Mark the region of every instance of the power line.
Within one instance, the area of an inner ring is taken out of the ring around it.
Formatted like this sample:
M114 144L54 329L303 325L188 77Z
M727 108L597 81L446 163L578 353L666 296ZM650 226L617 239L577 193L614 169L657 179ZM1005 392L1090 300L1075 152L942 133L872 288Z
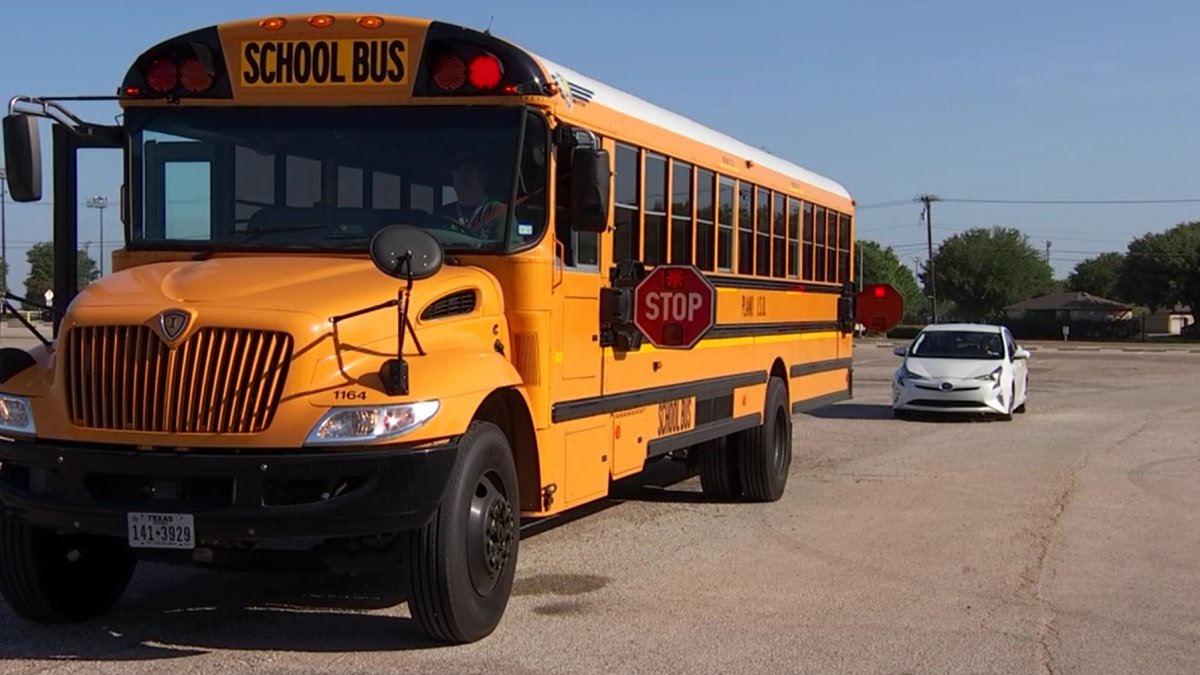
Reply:
M940 198L941 202L966 203L1004 204L1055 205L1086 205L1149 204L1196 203L1200 203L1200 198L1134 199L996 199L971 198Z

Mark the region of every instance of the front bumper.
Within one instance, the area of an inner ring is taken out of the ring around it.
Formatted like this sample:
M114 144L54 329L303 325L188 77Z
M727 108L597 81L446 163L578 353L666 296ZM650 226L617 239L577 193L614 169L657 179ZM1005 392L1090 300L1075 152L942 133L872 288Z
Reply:
M967 413L991 413L1004 414L1008 412L1008 402L1002 388L994 386L993 382L973 380L906 380L902 383L893 381L893 408L897 410L906 410L924 412ZM948 383L949 389L942 388Z
M6 513L31 524L66 531L127 537L129 512L186 513L194 515L196 542L256 542L274 539L351 537L393 533L427 524L440 502L458 452L455 444L419 449L392 446L349 451L252 453L248 451L213 453L154 452L119 449L73 447L50 442L0 441L0 504Z

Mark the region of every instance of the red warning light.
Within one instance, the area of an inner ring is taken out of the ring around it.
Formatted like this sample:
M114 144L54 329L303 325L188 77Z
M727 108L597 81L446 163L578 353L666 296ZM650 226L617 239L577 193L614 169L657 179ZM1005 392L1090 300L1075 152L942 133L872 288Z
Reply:
M880 299L887 297L887 290L886 286L876 285L873 290L874 297Z
M500 85L503 79L503 68L498 58L488 53L483 53L472 58L468 66L468 78L472 86L481 90L491 90Z
M669 269L664 276L664 288L675 290L682 288L686 282L685 272L681 269Z

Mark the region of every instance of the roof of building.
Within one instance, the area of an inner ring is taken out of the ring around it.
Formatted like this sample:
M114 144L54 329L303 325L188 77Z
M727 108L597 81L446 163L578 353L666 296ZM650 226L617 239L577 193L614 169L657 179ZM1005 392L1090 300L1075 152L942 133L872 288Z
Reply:
M1160 308L1152 313L1159 314L1173 315L1178 314L1192 314L1192 310L1190 306L1178 303L1171 308Z
M1116 312L1132 310L1132 306L1112 300L1093 295L1082 291L1067 291L1069 292L1053 293L1033 298L1007 306L1006 310L1045 311L1103 311Z

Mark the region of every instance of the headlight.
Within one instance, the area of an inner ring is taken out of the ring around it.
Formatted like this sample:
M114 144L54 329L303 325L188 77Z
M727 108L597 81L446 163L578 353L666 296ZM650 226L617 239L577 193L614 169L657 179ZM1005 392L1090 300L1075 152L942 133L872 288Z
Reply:
M325 414L311 430L306 440L306 445L331 445L383 440L400 436L417 428L430 419L439 410L439 402L435 400L415 403L372 407L334 408Z
M29 401L23 397L0 394L0 433L9 433L32 436L36 434L35 426Z
M898 383L902 385L904 384L906 380L924 380L929 379L924 376L909 371L906 366L902 365L900 371L898 378Z
M1003 369L1002 367L998 367L990 373L986 375L979 376L974 379L984 381L991 381L998 384L1000 380Z

